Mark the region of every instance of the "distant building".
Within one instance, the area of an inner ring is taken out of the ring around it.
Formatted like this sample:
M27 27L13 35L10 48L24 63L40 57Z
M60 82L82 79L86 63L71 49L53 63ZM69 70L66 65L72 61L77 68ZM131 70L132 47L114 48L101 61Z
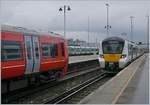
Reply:
M68 46L84 46L95 47L99 47L99 44L97 43L88 43L85 41L77 39L73 40L74 39L69 39L67 40L68 42Z

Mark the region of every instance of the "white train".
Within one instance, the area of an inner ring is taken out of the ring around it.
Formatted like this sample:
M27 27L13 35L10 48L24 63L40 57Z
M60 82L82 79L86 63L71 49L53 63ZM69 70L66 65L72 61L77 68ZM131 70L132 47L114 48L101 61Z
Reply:
M118 72L128 64L135 59L144 53L140 47L134 43L126 40L119 37L110 37L105 39L100 43L99 56L99 61L101 68L103 68L106 72L111 73L116 73Z

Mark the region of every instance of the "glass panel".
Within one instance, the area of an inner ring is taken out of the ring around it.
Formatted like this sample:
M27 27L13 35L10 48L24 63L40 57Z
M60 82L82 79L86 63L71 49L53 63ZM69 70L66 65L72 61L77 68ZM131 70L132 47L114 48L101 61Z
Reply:
M1 58L2 61L19 60L23 59L22 58L22 55L21 42L13 41L2 41L2 45Z
M116 54L114 53L121 54L122 53L123 47L124 46L123 42L115 41L107 41L102 43L103 49L103 53L106 54Z
M54 57L58 56L58 48L57 44L53 43L48 43L50 44L46 43L48 44L42 44L42 56L45 57Z
M50 45L48 44L42 44L42 56L45 57L50 57L51 56L50 53Z
M133 46L130 44L128 44L128 51L129 55L132 55L132 50Z
M39 53L38 44L39 43L35 42L35 54L37 59L39 59Z
M30 41L28 41L26 42L27 50L27 55L28 59L31 59L31 50Z

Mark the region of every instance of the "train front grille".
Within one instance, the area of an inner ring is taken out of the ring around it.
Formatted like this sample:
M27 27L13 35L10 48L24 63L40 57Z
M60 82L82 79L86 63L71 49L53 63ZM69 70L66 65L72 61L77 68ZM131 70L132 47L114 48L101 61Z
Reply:
M112 72L118 72L119 68L119 62L107 62L106 60L105 65L105 70Z

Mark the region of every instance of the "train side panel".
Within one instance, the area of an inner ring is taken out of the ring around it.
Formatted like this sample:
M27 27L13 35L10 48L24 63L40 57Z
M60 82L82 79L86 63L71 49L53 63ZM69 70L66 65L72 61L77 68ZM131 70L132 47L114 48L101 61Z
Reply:
M67 73L68 67L69 58L68 53L68 49L67 40L64 40L64 45L65 57L64 55L65 59L64 63L66 64L64 64L63 73L62 71L61 76L63 76Z
M25 67L25 53L24 42L24 38L22 34L11 32L2 32L2 36L1 38L2 42L2 46L1 65L2 69L1 67L1 78L3 79L14 78L19 76L23 76L24 75ZM15 52L10 51L13 49Z
M116 73L120 71L120 69L122 69L128 64L138 57L138 56L142 54L142 52L139 47L139 46L134 43L123 39L118 37L110 37L105 39L101 42L100 46L99 55L99 61L101 68L105 69L106 72L111 73Z
M62 39L57 38L53 38L46 36L40 36L40 40L41 52L41 61L40 68L40 72L44 72L51 71L57 69L62 69L67 65L65 65L67 62L67 54L65 58L65 55L62 55L61 43L64 43L65 46L64 40ZM48 55L44 54L44 46L49 46L50 52L51 55ZM57 47L53 49L50 49L50 47L51 46L53 46L53 45ZM65 48L64 53L65 51L68 55L68 51L67 53Z
M126 65L128 61L129 63L129 59L128 48L128 42L126 40L123 48L123 51L120 58L119 63L119 68L124 68Z

